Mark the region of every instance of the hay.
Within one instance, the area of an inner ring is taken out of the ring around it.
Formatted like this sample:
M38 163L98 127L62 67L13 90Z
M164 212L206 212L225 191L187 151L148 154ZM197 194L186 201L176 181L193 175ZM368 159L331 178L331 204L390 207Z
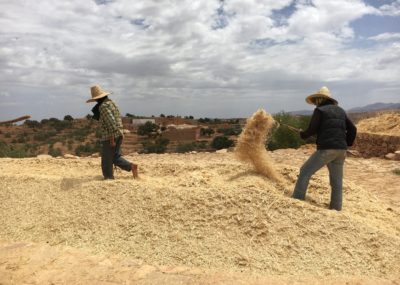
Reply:
M260 109L251 116L247 121L244 129L238 139L237 144L235 149L235 153L239 160L250 163L253 165L257 173L261 174L275 181L282 181L281 176L277 173L272 164L269 156L266 150L265 145L268 133L270 132L273 127L275 122L271 115L267 114L264 109Z
M283 188L271 180L253 173L251 168L234 159L233 154L225 154L155 155L140 155L128 158L138 163L142 171L140 180L133 180L129 172L117 172L115 181L101 181L100 160L91 158L76 160L52 159L0 159L0 217L0 239L15 241L28 241L85 248L95 253L112 253L142 260L148 264L192 266L215 269L219 268L262 274L285 275L359 275L385 277L400 272L400 213L394 208L389 211L387 205L353 183L345 182L344 189L345 205L342 213L326 210L331 195L326 173L312 177L308 194L309 202L298 201L282 195ZM287 181L294 181L302 158L295 160L296 152L285 155L281 153L271 154L271 161L283 160L278 166Z
M357 125L358 132L363 133L369 133L383 135L400 136L400 112L384 112L386 113L381 113L374 117L361 120Z

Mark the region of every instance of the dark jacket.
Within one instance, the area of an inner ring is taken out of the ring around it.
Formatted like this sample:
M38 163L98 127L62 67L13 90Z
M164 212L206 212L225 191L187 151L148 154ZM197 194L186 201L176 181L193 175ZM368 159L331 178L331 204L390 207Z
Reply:
M314 110L308 129L300 133L301 138L305 139L313 135L317 134L317 149L347 149L347 146L351 146L355 139L357 129L348 117L343 109L329 102L319 106Z

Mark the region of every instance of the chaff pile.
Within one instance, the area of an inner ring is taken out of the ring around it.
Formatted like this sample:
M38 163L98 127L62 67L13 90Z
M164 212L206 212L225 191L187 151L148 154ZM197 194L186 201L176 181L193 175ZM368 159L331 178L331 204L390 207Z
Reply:
M376 116L371 118L363 119L357 124L358 132L363 133L369 133L383 135L400 136L400 112L389 112L385 113L381 113Z
M0 159L0 239L6 241L34 241L42 244L71 246L97 252L123 255L154 265L199 267L285 276L304 275L320 276L345 275L386 277L400 273L400 214L396 207L390 206L356 184L358 180L344 181L345 207L341 213L326 209L330 199L329 179L326 173L317 173L311 180L306 202L293 199L282 194L283 186L252 172L250 165L244 165L231 154L198 153L190 154L136 155L128 158L141 166L141 179L135 181L128 172L119 172L114 181L102 181L100 159L84 158L73 160L49 158ZM291 183L295 180L303 153L292 150L270 153L271 159L276 164L285 179ZM367 169L361 164L360 171Z

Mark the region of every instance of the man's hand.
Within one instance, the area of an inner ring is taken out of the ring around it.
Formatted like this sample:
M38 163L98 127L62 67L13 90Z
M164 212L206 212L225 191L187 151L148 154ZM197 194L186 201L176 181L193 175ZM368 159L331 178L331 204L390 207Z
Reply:
M116 138L112 137L110 139L110 145L111 147L115 147L116 146L115 139Z

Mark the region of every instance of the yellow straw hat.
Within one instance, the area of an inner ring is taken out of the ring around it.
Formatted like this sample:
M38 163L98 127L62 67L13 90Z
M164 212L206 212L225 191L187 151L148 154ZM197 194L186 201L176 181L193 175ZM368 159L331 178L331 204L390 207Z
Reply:
M326 86L325 86L320 89L314 94L310 95L306 97L306 102L313 105L316 105L315 100L317 98L322 98L330 100L336 105L338 105L338 101L333 98L332 97L329 90Z
M91 87L91 99L87 100L87 103L96 101L96 100L109 95L112 93L108 92L107 92L103 90L102 89L99 85L96 85Z

